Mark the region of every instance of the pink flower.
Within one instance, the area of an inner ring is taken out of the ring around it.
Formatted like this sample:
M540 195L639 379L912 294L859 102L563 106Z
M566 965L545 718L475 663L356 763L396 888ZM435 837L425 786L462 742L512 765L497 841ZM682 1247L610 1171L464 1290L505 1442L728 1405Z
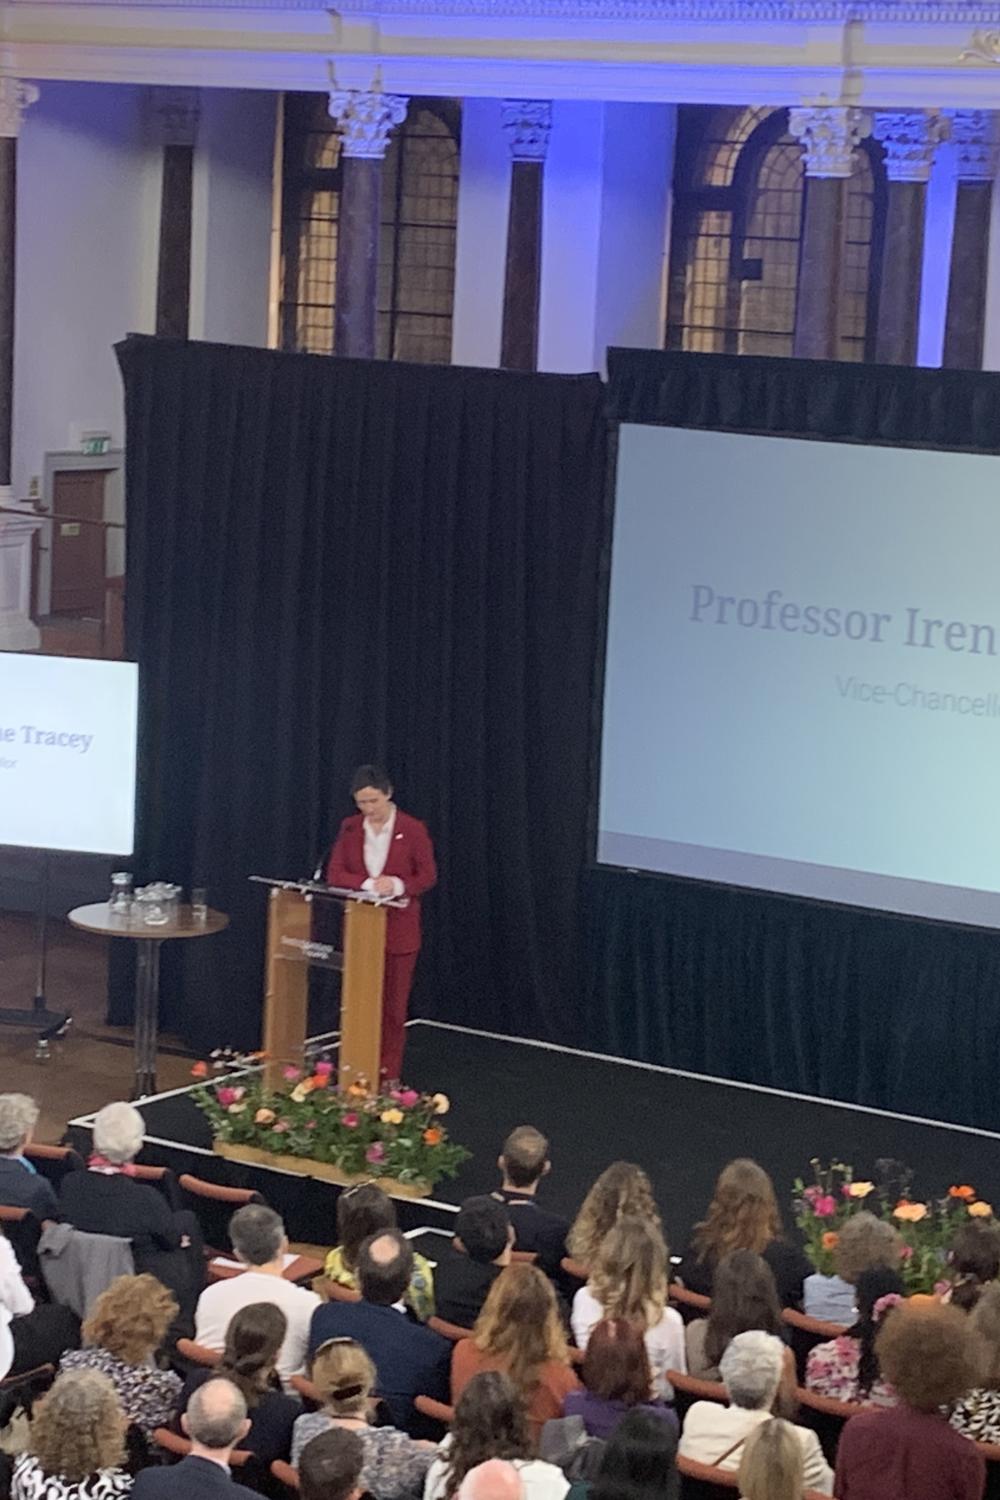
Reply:
M359 1116L354 1112L347 1112L342 1117L342 1124L347 1128L352 1129L357 1127L359 1123Z
M911 1259L914 1253L913 1247L905 1244L901 1248L899 1252L901 1259L906 1260Z
M315 1119L305 1122L305 1129L315 1129L317 1126L317 1121Z
M420 1094L416 1091L409 1088L398 1093L398 1101L401 1106L405 1108L410 1108L416 1105L420 1099Z
M333 1071L333 1064L328 1060L319 1060L314 1067L314 1074L319 1077L329 1077Z
M804 1188L803 1196L811 1205L819 1198L823 1196L822 1189L815 1185Z
M841 1188L841 1194L845 1197L852 1197L852 1183L844 1183Z
M220 1105L226 1108L233 1103L238 1101L240 1096L237 1092L235 1088L225 1086L217 1089L216 1094L217 1099Z
M402 1096L399 1089L390 1090L389 1096L394 1102L399 1102Z
M301 1070L294 1066L284 1066L282 1071L282 1075L285 1080L291 1082L298 1080L301 1075Z
M277 1121L272 1128L273 1133L284 1133L288 1131L289 1127L289 1122L283 1119Z
M835 1215L837 1207L835 1198L831 1195L824 1195L815 1199L813 1205L814 1212L816 1216L822 1218L831 1217Z
M373 1164L381 1163L384 1159L385 1155L385 1146L380 1142L374 1142L367 1150L365 1154L366 1161Z

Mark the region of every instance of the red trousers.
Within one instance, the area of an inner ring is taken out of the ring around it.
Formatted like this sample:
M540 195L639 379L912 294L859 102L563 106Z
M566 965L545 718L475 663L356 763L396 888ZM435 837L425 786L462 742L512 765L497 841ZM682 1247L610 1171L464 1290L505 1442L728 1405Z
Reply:
M381 1065L384 1080L399 1081L401 1076L409 995L418 954L414 952L399 954L386 953L383 986L382 1042Z

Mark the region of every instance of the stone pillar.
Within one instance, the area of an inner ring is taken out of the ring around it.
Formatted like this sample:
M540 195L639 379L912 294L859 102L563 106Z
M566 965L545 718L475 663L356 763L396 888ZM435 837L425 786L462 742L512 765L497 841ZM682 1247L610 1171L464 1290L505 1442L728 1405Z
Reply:
M873 132L884 148L888 185L886 217L874 356L879 363L915 365L917 357L927 188L936 147L948 134L948 121L936 113L925 111L877 112Z
M503 127L512 156L500 361L502 367L533 372L537 368L541 274L543 169L551 123L551 104L543 101L505 101L503 105Z
M151 124L156 138L162 146L162 171L155 328L156 335L183 339L189 337L191 287L192 197L194 153L199 117L199 90L183 88L154 88L150 97Z
M329 111L339 127L342 157L342 179L339 203L334 322L334 353L344 356L373 359L376 351L377 276L381 203L381 169L392 128L404 120L409 100L397 95L333 88L329 94Z
M858 108L843 106L793 107L789 113L789 131L803 145L806 180L793 352L797 358L837 359L839 352L839 318L843 275L847 204L847 182L852 174L857 143L870 129L870 118Z
M989 111L956 111L952 117L952 138L955 145L957 188L942 365L951 368L981 369L982 365L993 184L997 163L995 116Z

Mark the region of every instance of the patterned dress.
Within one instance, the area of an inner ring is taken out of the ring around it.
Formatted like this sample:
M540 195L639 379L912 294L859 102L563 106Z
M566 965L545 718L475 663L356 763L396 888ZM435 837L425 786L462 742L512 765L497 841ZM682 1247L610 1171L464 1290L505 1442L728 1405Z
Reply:
M101 1347L90 1347L65 1353L60 1360L60 1372L68 1370L95 1370L109 1377L114 1386L127 1422L136 1424L148 1438L156 1427L169 1425L179 1400L182 1384L180 1377L172 1371L162 1371L151 1365L130 1365L118 1359Z
M26 1453L16 1462L9 1500L115 1500L130 1494L132 1483L132 1476L119 1469L102 1469L80 1482L70 1482L58 1475L45 1475L34 1456Z
M845 1402L855 1402L874 1407L893 1407L898 1405L898 1398L890 1385L879 1377L874 1382L869 1392L862 1394L858 1386L858 1370L860 1355L860 1345L858 1340L845 1334L814 1347L808 1355L805 1386L820 1395Z
M363 1469L358 1482L362 1491L367 1491L377 1500L414 1500L422 1494L425 1476L435 1455L435 1449L422 1447L404 1433L391 1427L357 1429L365 1450ZM324 1412L313 1412L298 1418L293 1429L292 1448L292 1465L297 1466L301 1452L313 1438L330 1429L334 1423Z
M972 1389L955 1405L950 1418L952 1426L974 1441L1000 1445L1000 1390L990 1388L978 1387Z

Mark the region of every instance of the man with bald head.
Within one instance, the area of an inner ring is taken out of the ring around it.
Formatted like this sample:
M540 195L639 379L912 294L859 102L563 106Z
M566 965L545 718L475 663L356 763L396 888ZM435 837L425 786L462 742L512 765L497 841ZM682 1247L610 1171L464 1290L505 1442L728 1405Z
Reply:
M134 1500L224 1500L237 1493L229 1468L230 1453L248 1434L250 1427L244 1397L234 1384L224 1378L213 1378L195 1390L181 1419L182 1430L191 1441L191 1452L179 1464L169 1467L143 1469L135 1479L131 1493Z
M424 1435L419 1414L414 1413L413 1397L419 1393L444 1402L449 1398L450 1343L409 1317L403 1299L413 1273L413 1253L406 1238L396 1230L385 1230L368 1237L360 1247L357 1272L361 1294L360 1303L332 1301L320 1306L312 1316L309 1340L310 1357L320 1345L333 1338L351 1337L365 1348L376 1368L376 1393L383 1398L391 1411L393 1425L416 1436Z
M490 1459L469 1470L457 1490L457 1500L524 1500L524 1484L518 1469L510 1462L498 1459Z

